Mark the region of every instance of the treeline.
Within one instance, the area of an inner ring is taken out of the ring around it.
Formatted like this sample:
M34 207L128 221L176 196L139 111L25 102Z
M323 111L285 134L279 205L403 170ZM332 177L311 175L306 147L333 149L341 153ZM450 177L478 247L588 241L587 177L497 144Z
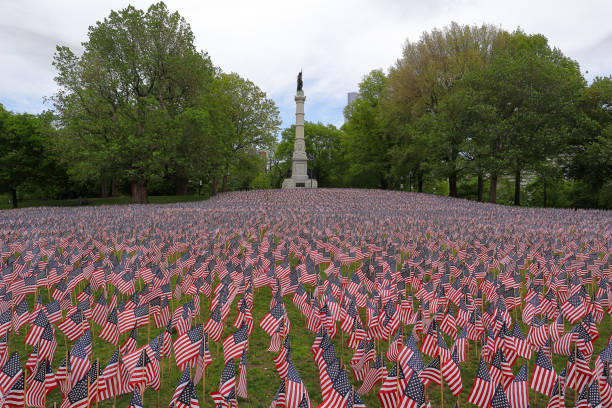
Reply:
M194 193L215 194L219 191L248 187L256 174L264 169L265 161L257 151L273 148L280 127L279 110L260 88L250 81L234 73L226 73L214 65L207 54L196 50L190 25L176 12L171 13L162 1L143 11L130 6L120 11L112 11L108 17L90 27L81 56L64 46L58 46L54 58L58 90L50 99L56 109L38 116L12 114L2 109L0 138L12 141L16 149L1 152L0 189L11 193L16 208L19 195L54 198L85 197L130 194L134 203L145 203L149 194L165 195ZM32 143L21 143L26 132Z
M418 41L405 43L402 55L387 73L376 69L365 76L359 86L359 97L345 109L346 123L327 144L325 154L320 152L318 136L332 131L322 125L306 127L306 143L313 148L315 175L322 179L322 185L415 190L483 201L542 206L612 208L612 77L597 78L588 86L576 62L550 46L544 36L527 34L519 30L510 33L492 26L463 26L453 23L443 29L424 33ZM284 133L277 153L284 158L291 157L291 133Z
M359 97L343 111L347 122L339 129L331 125L306 122L305 135L310 174L323 187L383 188L434 193L497 203L538 206L612 208L612 77L597 78L588 85L576 62L548 44L545 36L505 31L493 26L463 26L453 23L447 27L424 33L417 42L405 42L402 55L390 69L370 71L359 85ZM206 53L195 50L192 29L178 13L170 13L162 2L144 11L128 6L90 27L81 56L66 47L58 47L54 57L58 90L50 99L56 109L39 115L15 114L0 108L0 145L8 147L0 151L0 192L8 192L16 207L20 196L55 199L131 194L133 203L147 202L147 195L215 194L221 191L252 188L278 188L289 174L295 131L293 126L280 132L279 112L273 101L252 82L216 67Z

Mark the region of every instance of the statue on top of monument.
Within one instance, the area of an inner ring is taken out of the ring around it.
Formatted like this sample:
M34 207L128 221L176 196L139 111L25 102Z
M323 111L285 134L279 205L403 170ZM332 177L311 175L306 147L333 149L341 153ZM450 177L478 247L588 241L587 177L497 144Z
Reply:
M297 91L302 91L303 84L302 77L302 71L300 71L297 77Z

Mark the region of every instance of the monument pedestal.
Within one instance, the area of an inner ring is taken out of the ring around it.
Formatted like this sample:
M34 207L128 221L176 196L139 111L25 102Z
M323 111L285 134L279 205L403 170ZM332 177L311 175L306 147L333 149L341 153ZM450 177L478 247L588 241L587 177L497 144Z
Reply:
M306 98L302 90L298 90L295 97L296 107L296 121L294 149L292 160L292 174L291 178L285 179L282 185L282 189L305 188L317 188L317 181L308 177L307 168L307 156L305 151L304 130L304 103Z
M318 188L317 180L315 179L310 179L308 178L303 181L294 180L293 178L288 178L283 181L282 185L282 189L308 188Z

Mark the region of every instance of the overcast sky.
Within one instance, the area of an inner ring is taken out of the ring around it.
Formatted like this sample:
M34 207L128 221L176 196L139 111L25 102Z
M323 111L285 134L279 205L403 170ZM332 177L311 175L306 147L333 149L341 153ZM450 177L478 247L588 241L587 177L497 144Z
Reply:
M612 0L528 0L501 1L493 0L352 0L290 1L248 0L244 1L166 0L170 11L178 11L190 24L195 36L196 47L208 53L214 64L227 72L235 72L255 83L271 97L280 109L284 128L294 123L296 74L303 68L306 120L341 125L348 92L356 90L362 77L373 69L381 68L386 71L400 57L403 43L407 40L417 41L423 31L444 27L453 21L463 24L492 24L511 31L518 27L529 33L541 33L568 56L578 61L587 79L612 74ZM56 44L67 45L80 54L82 41L87 41L87 28L107 16L111 9L118 10L130 4L145 10L151 3L147 1L96 0L0 0L0 102L10 111L36 113L51 106L43 104L43 99L56 91L52 59Z

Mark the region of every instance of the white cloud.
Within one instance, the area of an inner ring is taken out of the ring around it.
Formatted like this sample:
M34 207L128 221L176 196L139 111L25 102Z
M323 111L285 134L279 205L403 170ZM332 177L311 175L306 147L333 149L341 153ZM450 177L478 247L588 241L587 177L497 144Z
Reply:
M214 63L226 71L234 71L251 80L263 89L279 106L286 127L294 121L295 76L301 67L304 71L304 89L307 96L306 119L339 125L342 121L342 110L346 102L346 93L357 89L358 81L372 69L390 67L401 55L401 48L406 39L417 40L422 32L446 25L452 21L464 24L492 23L510 31L519 26L528 33L541 33L548 37L551 44L579 62L583 71L589 71L588 78L612 74L612 29L608 20L612 12L612 2L600 0L585 2L544 0L503 2L486 0L384 1L317 0L308 2L280 1L180 1L167 0L168 9L178 11L190 23L196 38L196 46L209 53ZM81 42L87 40L87 28L108 15L111 9L117 10L127 6L127 1L84 2L75 0L59 0L52 2L28 0L6 0L0 3L0 101L9 109L35 111L42 110L42 97L51 95L55 89L53 78L55 73L51 63L56 44L61 43L79 51ZM139 0L130 3L145 10L150 3Z

